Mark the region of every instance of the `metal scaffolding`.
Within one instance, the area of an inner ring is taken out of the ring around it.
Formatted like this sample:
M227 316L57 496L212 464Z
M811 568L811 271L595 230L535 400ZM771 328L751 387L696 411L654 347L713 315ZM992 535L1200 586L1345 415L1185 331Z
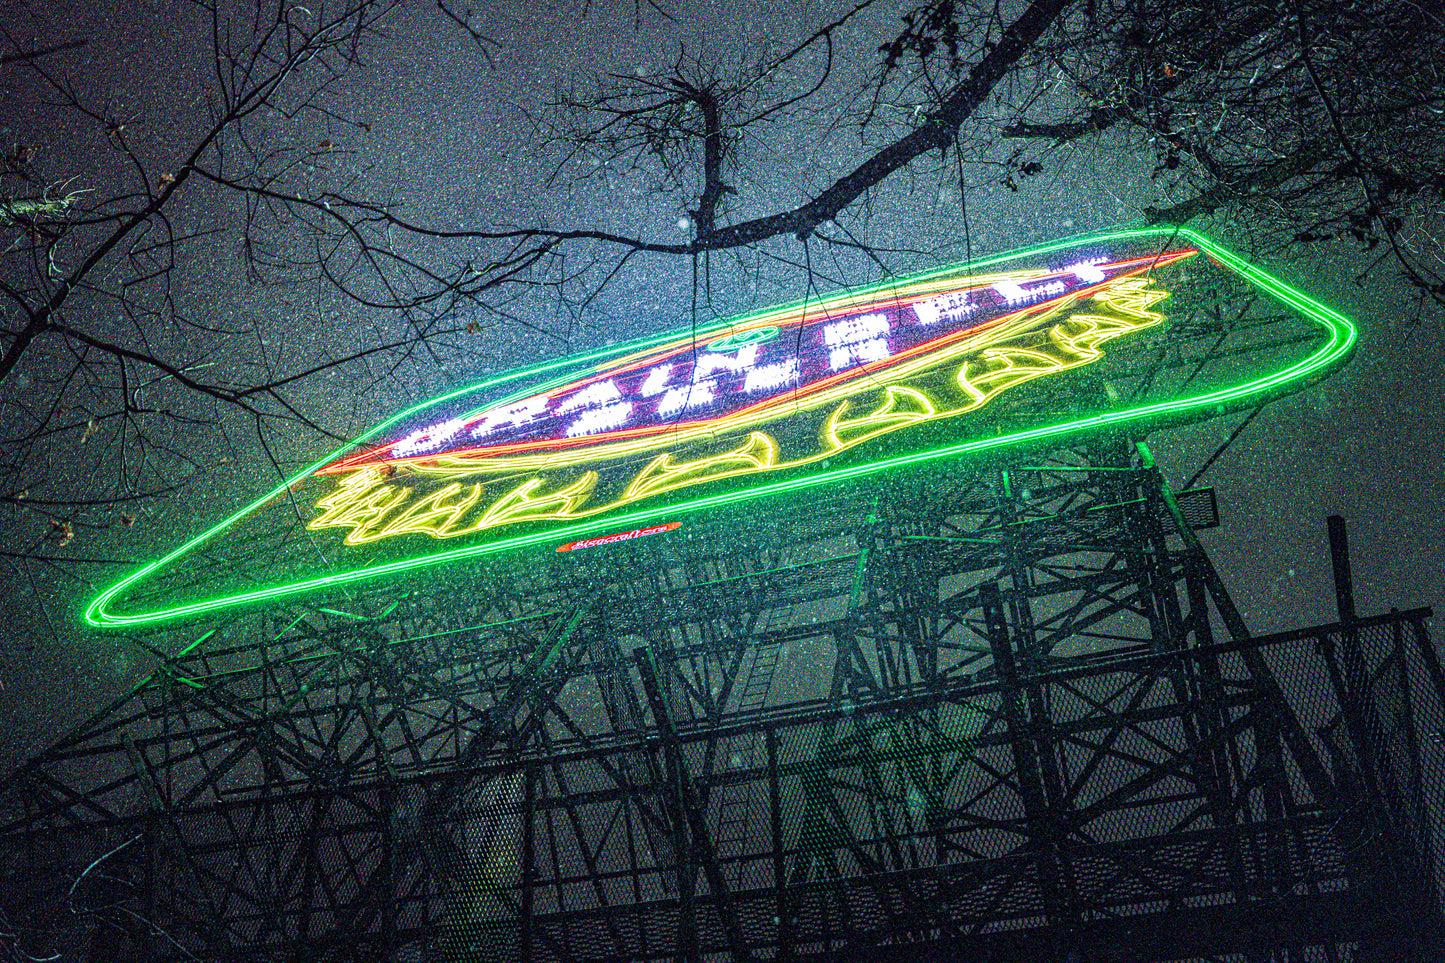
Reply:
M62 930L95 960L1078 960L1437 960L1445 682L1427 632L1427 609L1361 619L1354 613L1342 527L1332 527L1341 622L1265 638L1250 636L1195 535L1219 522L1209 489L1171 494L1144 448L1115 438L1001 467L965 464L794 501L785 515L756 508L690 519L674 533L582 552L521 555L435 578L253 612L177 642L152 677L3 783L0 868L10 929Z

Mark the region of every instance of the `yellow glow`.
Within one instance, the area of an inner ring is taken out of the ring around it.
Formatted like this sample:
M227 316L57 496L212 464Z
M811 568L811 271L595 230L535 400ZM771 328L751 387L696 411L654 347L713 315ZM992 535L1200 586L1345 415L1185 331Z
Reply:
M584 502L596 486L599 476L596 471L588 471L578 480L551 494L536 495L545 482L540 478L534 478L513 489L492 505L483 516L476 527L480 529L492 528L502 524L533 520L583 516L575 511Z
M346 537L347 544L359 544L373 539L364 535L371 526L379 524L387 513L406 499L412 492L411 488L398 486L394 488L376 487L382 480L381 470L369 468L345 478L335 491L317 502L323 513L308 525L311 530L329 527L349 527L354 530ZM427 532L438 537L446 537L433 532Z
M744 445L730 452L677 465L673 465L671 452L656 456L632 481L616 504L624 504L670 490L704 482L777 468L778 444L772 437L762 432L752 432Z
M413 504L400 517L386 525L376 537L386 537L412 532L428 534L442 538L451 537L480 529L480 524L460 529L454 527L466 512L480 499L482 488L481 484L472 484L469 494L456 501L450 501L463 490L460 483L454 482Z
M851 406L849 401L844 400L828 419L823 432L823 440L829 451L839 451L881 435L938 417L938 411L932 400L920 390L896 385L885 389L883 402L870 414L849 420L843 417Z
M801 399L789 393L739 412L668 434L566 449L488 458L448 456L405 464L407 479L481 477L468 488L454 480L412 504L388 523L387 516L411 499L414 487L397 484L372 466L343 477L336 490L319 501L322 513L309 528L348 527L347 544L362 544L404 534L425 534L441 540L513 523L583 519L673 490L740 476L793 469L828 458L863 443L906 428L977 411L1005 391L1035 379L1099 361L1105 343L1164 321L1151 307L1167 296L1143 276L1108 281L1088 295L1105 313L1062 315L1081 300L1078 296L1064 297L1041 312L1026 308L986 331L886 368L887 385L863 378L842 381ZM746 442L722 452L676 463L674 450L660 451L625 484L606 488L616 494L589 506L602 477L594 468L549 493L550 476L567 469L643 455L662 448L709 445L747 430ZM816 450L785 460L778 439L757 428L765 423L834 405L821 427ZM903 382L958 360L956 397L949 402ZM882 399L869 414L847 417L860 390L882 390ZM486 487L518 478L525 478L491 501L483 500ZM477 505L487 504L479 516L467 522Z

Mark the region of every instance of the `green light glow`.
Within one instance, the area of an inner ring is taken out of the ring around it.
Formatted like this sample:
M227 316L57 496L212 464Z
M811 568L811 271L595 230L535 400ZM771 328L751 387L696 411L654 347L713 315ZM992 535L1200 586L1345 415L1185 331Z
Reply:
M774 325L765 327L747 330L719 338L706 344L705 350L715 352L731 352L753 344L758 344L772 339L780 333L780 329Z
M1155 239L1185 241L1320 326L1326 340L1315 352L1283 369L1239 385L991 437L975 438L949 445L776 482L755 485L458 548L427 553L380 564L166 606L143 612L112 612L110 606L125 592L198 546L222 534L246 516L342 456L427 408L482 390L502 387L525 378L523 386L488 406L504 404L570 381L578 366L657 346L676 336L672 333L507 373L417 405L386 420L347 445L326 455L229 517L107 588L90 603L83 616L90 625L105 628L137 628L243 605L278 600L318 590L498 553L583 538L598 531L641 527L668 516L710 509L813 487L836 484L879 472L1046 440L1124 423L1161 423L1206 416L1261 399L1318 376L1347 357L1356 342L1357 330L1347 318L1189 229L1165 227L1128 230L1052 243L1024 251L1012 252L969 266L973 269L1083 246ZM789 308L773 308L699 329L698 338L763 340L747 326L758 326ZM895 279L855 293L855 298L885 291L899 283ZM947 268L906 280L915 283L957 271ZM566 369L541 384L529 379Z

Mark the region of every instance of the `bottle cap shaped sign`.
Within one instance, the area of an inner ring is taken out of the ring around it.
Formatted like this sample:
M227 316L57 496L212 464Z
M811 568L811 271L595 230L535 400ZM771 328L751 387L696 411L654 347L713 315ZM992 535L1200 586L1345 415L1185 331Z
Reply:
M1038 447L1111 426L1133 425L1137 431L1207 417L1304 385L1347 357L1357 334L1349 320L1190 230L1163 228L1126 231L1063 242L756 313L745 317L497 375L402 412L98 595L85 614L95 626L142 626L526 548L584 544L612 533L653 529L694 512L755 499L778 513L790 510L783 493L1020 445ZM1253 327L1218 310L1232 296L1293 325L1255 365L1233 348ZM1231 363L1207 368L1229 338ZM1203 351L1188 377L1165 377L1191 368L1185 349Z

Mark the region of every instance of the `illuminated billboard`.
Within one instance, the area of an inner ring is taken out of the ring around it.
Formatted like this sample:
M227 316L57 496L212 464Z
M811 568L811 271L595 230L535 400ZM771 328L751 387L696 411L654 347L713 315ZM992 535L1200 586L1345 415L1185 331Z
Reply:
M612 532L670 532L687 513L1007 446L1045 442L1127 421L1150 425L1212 415L1305 382L1347 356L1356 333L1348 320L1193 232L1169 228L1128 231L1071 241L868 287L498 375L402 412L94 599L85 617L96 626L137 626L535 546L614 545ZM1299 324L1298 351L1261 370L1231 369L1232 384L1193 383L1162 395L1159 378L1121 394L1130 372L1179 341L1173 300L1186 291L1191 304L1228 288L1270 301Z

